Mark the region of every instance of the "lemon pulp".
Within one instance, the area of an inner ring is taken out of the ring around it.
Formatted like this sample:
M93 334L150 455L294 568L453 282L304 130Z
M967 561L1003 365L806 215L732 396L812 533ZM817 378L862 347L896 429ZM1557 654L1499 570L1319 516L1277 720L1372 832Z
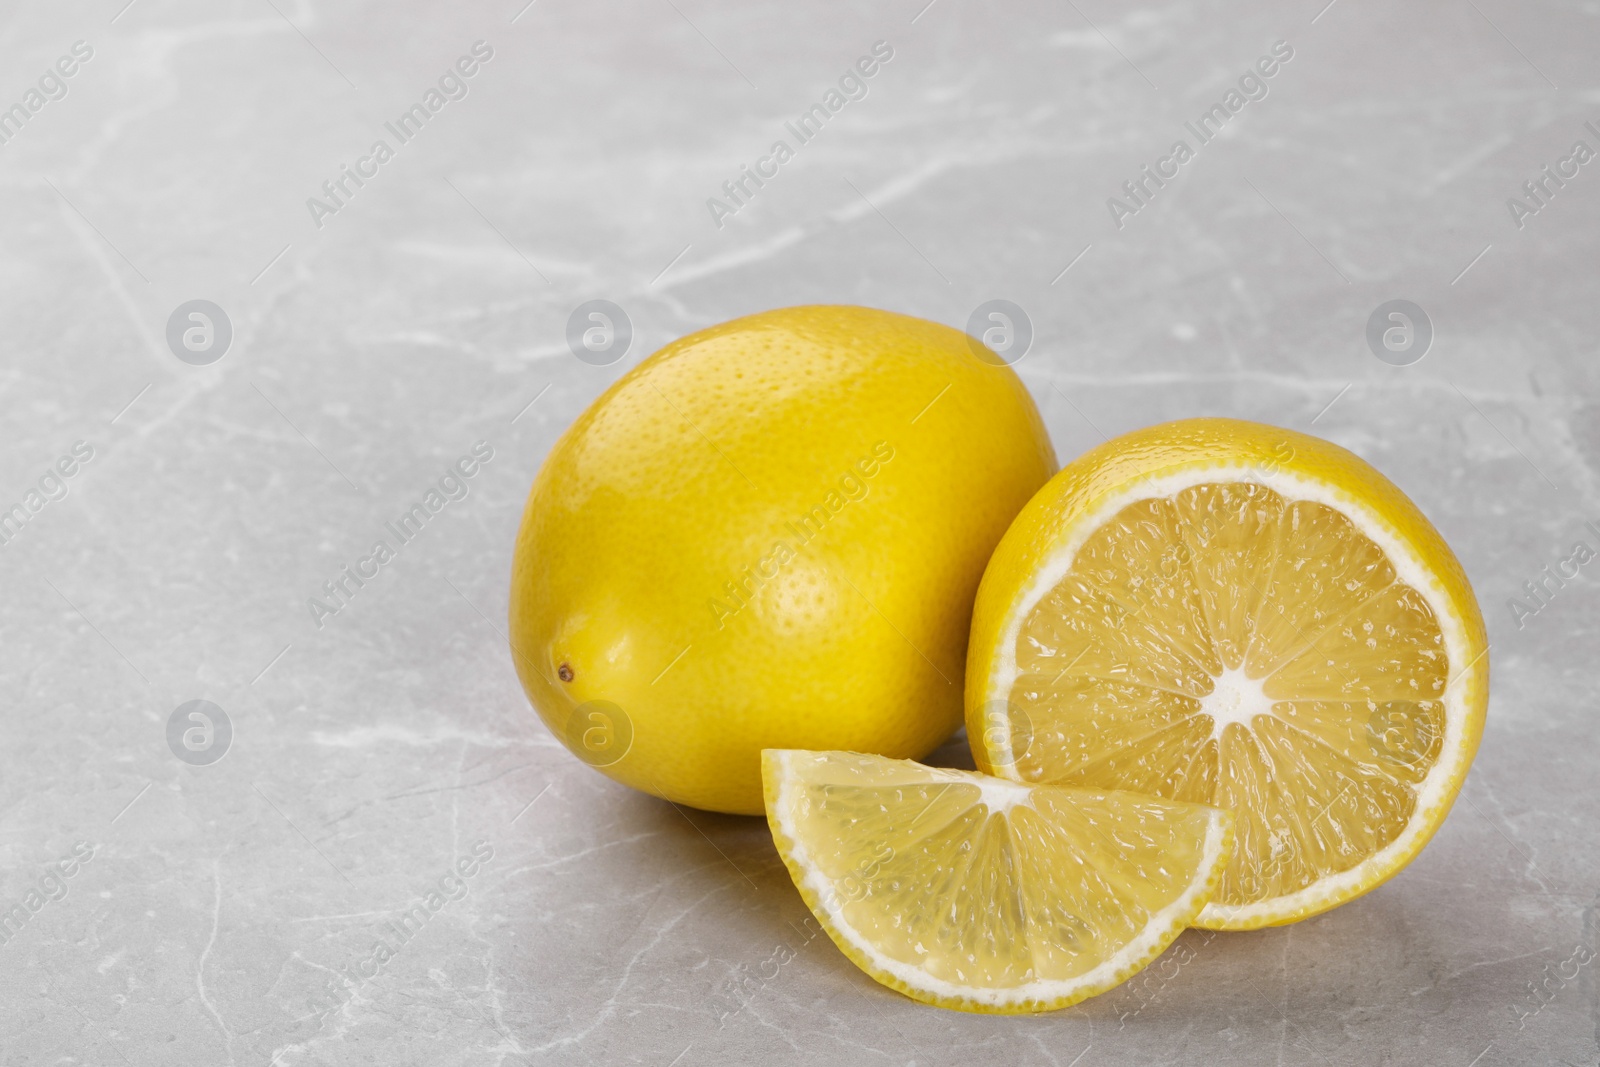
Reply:
M1241 905L1292 895L1331 875L1349 870L1397 840L1417 810L1418 788L1440 756L1449 663L1440 624L1421 593L1398 574L1392 560L1341 511L1313 500L1291 500L1259 483L1225 482L1197 484L1167 497L1142 499L1121 509L1086 539L1067 572L1024 620L1016 647L1017 678L1010 697L1014 736L1011 761L1020 777L1134 791L1225 807L1236 814L1237 845L1216 895L1219 905Z

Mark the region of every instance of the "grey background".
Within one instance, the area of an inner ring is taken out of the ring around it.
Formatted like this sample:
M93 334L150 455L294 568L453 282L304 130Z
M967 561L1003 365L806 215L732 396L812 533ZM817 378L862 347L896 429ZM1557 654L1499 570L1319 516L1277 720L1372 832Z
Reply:
M1596 267L1600 162L1591 163L1519 230L1505 201L1600 123L1600 4L1471 0L1037 5L630 2L359 3L58 0L6 8L0 31L0 106L10 106L77 39L95 56L0 150L1 506L10 507L80 439L95 456L0 552L0 910L12 908L77 841L94 855L0 952L0 1059L17 1064L1077 1064L1594 1064L1600 1052L1595 965L1562 964L1596 950L1595 563L1519 624L1507 602L1600 522ZM1463 798L1430 848L1401 876L1359 901L1289 929L1181 939L1163 973L1049 1017L991 1019L924 1008L875 985L812 931L762 822L681 810L614 785L563 750L528 711L503 642L510 551L526 487L554 438L603 387L670 338L743 313L804 302L860 302L957 324L994 297L1026 308L1036 339L1020 363L1064 460L1115 433L1178 416L1225 413L1311 430L1360 452L1410 492L1455 547L1477 587L1494 644L1490 724ZM1105 204L1280 38L1295 58L1151 203L1117 230ZM495 455L450 507L319 630L306 604L478 440ZM721 230L704 203L880 39L895 58ZM305 204L478 39L495 55L453 100L320 230ZM494 857L341 1011L308 1020L308 1001L480 838ZM1416 301L1437 330L1429 355L1408 368L1380 363L1363 340L1369 312L1391 298ZM626 359L596 368L567 350L566 316L590 298L625 307L636 333ZM166 745L168 715L189 699L213 700L231 717L232 750L210 767L181 762ZM202 297L226 309L235 335L224 359L191 367L166 347L168 314Z

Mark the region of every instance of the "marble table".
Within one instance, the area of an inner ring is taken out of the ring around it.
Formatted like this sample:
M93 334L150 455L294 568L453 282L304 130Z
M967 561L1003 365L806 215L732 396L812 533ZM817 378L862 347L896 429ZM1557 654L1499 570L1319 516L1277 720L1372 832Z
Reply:
M23 910L0 944L0 1059L9 1064L639 1064L1018 1064L1587 1065L1600 1056L1595 684L1599 562L1526 593L1600 536L1600 361L1596 360L1600 6L1483 0L1017 4L503 0L427 4L285 0L62 0L9 6L0 25L0 299L6 325L0 375L0 543L0 911ZM510 550L528 483L557 435L609 383L668 339L744 313L799 302L861 302L961 326L995 298L1022 308L1032 337L1017 361L1064 459L1118 432L1188 414L1234 414L1322 434L1366 456L1414 497L1456 548L1478 591L1494 644L1488 733L1462 798L1433 844L1405 873L1359 901L1289 929L1179 939L1159 971L1078 1007L1037 1018L987 1018L927 1009L872 983L813 929L760 821L677 809L614 784L567 754L529 712L504 644ZM475 447L474 477L335 612L308 606ZM632 336L603 359L568 344L569 317L592 299L622 308ZM1399 299L1411 328L1382 340Z

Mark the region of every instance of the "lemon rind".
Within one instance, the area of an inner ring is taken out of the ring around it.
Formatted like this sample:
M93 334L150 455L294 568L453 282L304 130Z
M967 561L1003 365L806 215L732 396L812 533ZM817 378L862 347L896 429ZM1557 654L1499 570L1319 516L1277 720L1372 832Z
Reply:
M1009 989L962 985L939 979L913 966L884 956L844 919L840 909L828 902L837 899L830 882L810 863L808 850L791 823L793 791L801 779L790 767L794 750L766 750L762 754L764 788L768 819L778 851L805 903L843 953L871 978L920 1002L949 1009L988 1014L1025 1014L1061 1009L1116 987L1149 965L1195 920L1219 884L1234 843L1232 814L1212 807L1195 879L1166 907L1152 917L1141 932L1120 951L1081 976L1067 980L1037 981ZM946 780L953 774L966 781L978 776L929 767L931 781Z
M1417 805L1405 829L1395 840L1351 869L1325 877L1295 893L1241 905L1206 904L1194 924L1205 929L1245 930L1295 921L1330 909L1366 892L1396 874L1427 844L1458 794L1476 746L1468 726L1473 708L1482 704L1480 661L1468 657L1470 626L1452 596L1422 559L1411 539L1353 493L1324 480L1282 470L1270 471L1243 460L1222 459L1187 463L1178 470L1164 469L1136 476L1105 495L1063 531L1032 582L1011 600L983 692L985 702L1010 691L1018 675L1014 653L1021 625L1038 603L1065 577L1083 544L1109 519L1128 505L1151 498L1167 498L1195 485L1222 482L1250 482L1267 487L1290 501L1307 500L1338 510L1384 552L1400 580L1421 594L1440 625L1451 670L1441 701L1446 710L1440 756L1417 790ZM994 754L1010 750L1010 724L1002 715L981 734L980 762L998 776L1021 780L1013 761L994 760Z

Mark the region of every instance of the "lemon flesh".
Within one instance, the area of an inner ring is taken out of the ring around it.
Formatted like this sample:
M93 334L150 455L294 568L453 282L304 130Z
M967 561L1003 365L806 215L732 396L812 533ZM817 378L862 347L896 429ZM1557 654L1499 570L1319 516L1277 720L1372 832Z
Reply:
M1217 883L1231 843L1230 818L1214 808L1122 792L1012 783L984 775L853 753L769 750L762 754L767 813L777 846L808 906L844 953L872 978L921 1002L973 1012L1020 1013L1061 1008L1120 984L1154 959L1194 918Z
M764 748L852 749L900 757L922 757L962 723L965 653L974 596L989 556L1017 512L1056 469L1054 455L1035 406L1017 374L955 329L902 315L855 307L801 307L770 311L725 323L672 342L621 377L579 417L552 448L531 488L513 558L509 635L520 680L545 725L578 757L620 782L692 806L745 815L763 811L759 752Z
M1349 900L1393 875L1427 842L1458 791L1481 732L1486 700L1486 645L1480 614L1458 564L1421 513L1378 473L1335 445L1286 431L1227 420L1189 420L1117 440L1074 463L1017 520L1032 538L1001 544L980 597L968 722L980 764L1010 778L1129 790L1227 808L1235 814L1238 842L1221 884L1198 925L1243 928L1294 921Z

